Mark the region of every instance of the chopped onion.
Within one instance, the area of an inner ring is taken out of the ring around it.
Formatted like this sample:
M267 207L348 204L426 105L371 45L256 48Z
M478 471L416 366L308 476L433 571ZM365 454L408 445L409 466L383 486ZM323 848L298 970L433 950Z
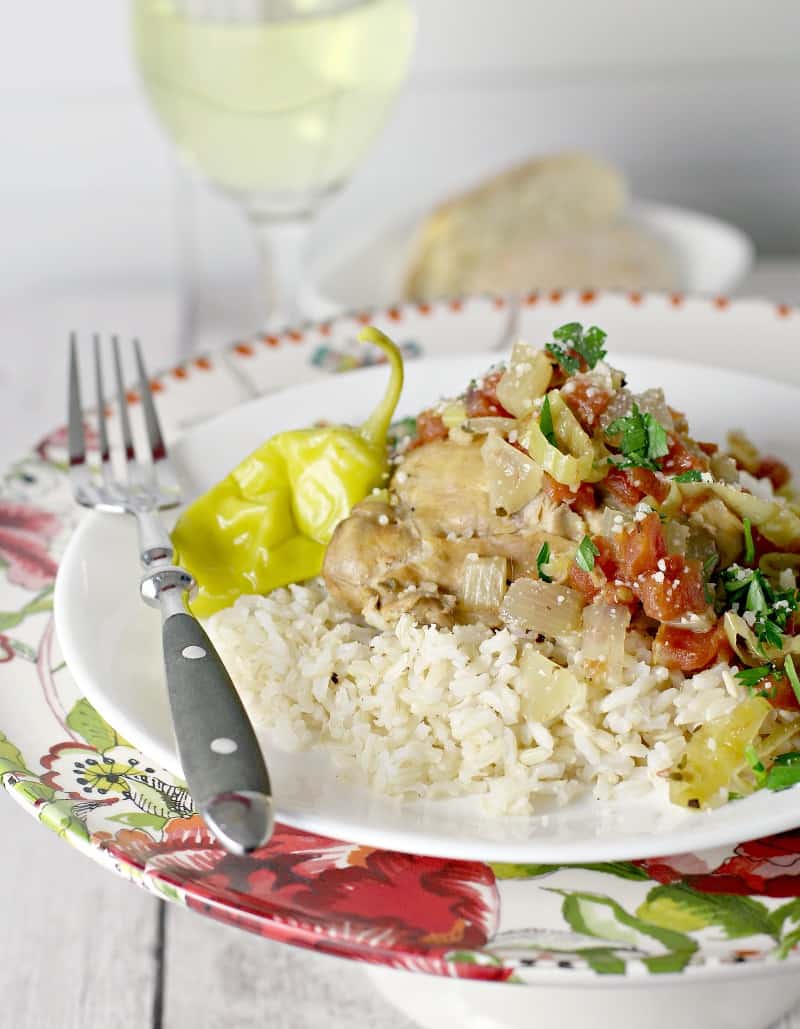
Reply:
M552 377L552 364L546 353L521 342L516 342L513 348L508 368L498 382L496 389L497 398L505 409L518 417L526 416L531 410L535 400L544 395Z
M632 514L628 511L622 511L605 505L596 523L592 528L594 534L602 536L610 540L630 522Z
M711 557L719 557L719 551L713 535L709 530L700 525L689 525L689 534L684 553L686 557L698 560L704 565Z
M583 660L590 677L600 677L608 684L619 682L622 676L626 635L631 616L628 608L623 605L610 605L602 603L593 603L583 609Z
M702 530L711 537L719 554L721 567L726 567L737 559L742 549L743 539L742 521L729 510L728 506L718 497L713 497L702 502L688 517L693 529Z
M503 509L507 514L513 514L520 510L541 491L543 474L541 468L528 456L492 433L487 437L481 452L486 471L490 504L493 510Z
M727 443L729 455L738 466L742 467L752 474L756 472L761 460L760 454L756 446L740 431L732 431L727 434Z
M738 482L739 478L739 473L735 462L732 457L718 452L710 456L710 470L712 475L715 479L729 484Z
M497 610L503 601L506 590L507 568L507 558L498 556L486 557L469 556L463 565L462 582L460 598L463 607L469 610Z
M493 433L498 433L502 436L506 436L517 425L516 420L508 417L488 416L483 417L469 418L463 423L463 427L466 431L477 435Z
M563 585L525 578L519 578L509 587L500 610L500 617L510 630L518 634L533 631L548 636L554 636L578 628L583 604L581 595L576 591Z
M668 520L664 526L664 537L668 553L686 556L686 548L690 534L690 530L689 526L674 520Z
M549 723L572 704L581 699L585 691L571 672L559 666L529 645L525 649L520 659L520 691L522 695L521 710L524 716L532 722Z
M461 401L453 401L445 406L442 410L440 416L445 426L449 429L455 428L462 424L467 418L467 414L465 404Z

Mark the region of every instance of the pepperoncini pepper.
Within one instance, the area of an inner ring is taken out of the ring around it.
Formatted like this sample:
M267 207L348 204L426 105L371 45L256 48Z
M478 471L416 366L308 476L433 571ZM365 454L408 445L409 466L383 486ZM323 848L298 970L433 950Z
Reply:
M195 615L205 617L235 601L241 594L266 593L278 587L316 576L321 570L325 549L337 524L374 488L383 486L388 472L387 433L403 385L403 365L399 350L386 335L370 325L359 333L359 339L379 346L387 356L390 366L389 382L382 400L360 429L343 426L316 427L279 433L254 451L223 480L191 504L180 517L171 535L181 564L193 575L199 587L189 603Z

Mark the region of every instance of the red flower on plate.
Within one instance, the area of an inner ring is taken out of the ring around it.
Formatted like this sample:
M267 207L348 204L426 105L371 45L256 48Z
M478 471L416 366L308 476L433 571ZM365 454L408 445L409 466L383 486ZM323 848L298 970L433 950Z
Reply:
M704 877L696 887L707 892L720 892L744 894L755 894L774 897L800 897L800 833L796 831L739 844L735 849L733 856L725 861L708 877Z
M101 842L112 854L185 891L187 906L227 922L287 941L342 954L357 948L362 959L367 951L378 962L396 963L412 954L431 959L440 966L450 950L477 950L495 933L499 919L499 897L492 869L481 863L412 856L360 846L304 833L279 824L268 846L244 858L229 855L216 845L198 815L188 819L172 819L159 841L139 830L122 830ZM474 975L499 978L501 970L476 967Z
M635 862L655 880L662 883L682 882L699 892L780 897L800 897L800 832L795 831L740 844L716 865L709 865L703 855L685 855Z
M0 634L0 664L10 662L15 656L15 652L8 637L4 634Z
M7 574L9 582L29 590L38 590L52 582L56 576L57 565L43 544L49 541L56 535L60 526L58 518L49 512L24 504L0 501L0 560L7 565Z

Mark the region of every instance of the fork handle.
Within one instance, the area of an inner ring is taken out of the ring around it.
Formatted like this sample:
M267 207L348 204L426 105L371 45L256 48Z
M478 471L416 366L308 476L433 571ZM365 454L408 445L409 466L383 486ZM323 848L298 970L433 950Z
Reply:
M270 837L273 825L273 810L269 778L255 733L226 668L200 623L185 611L174 610L174 597L162 595L164 657L168 692L180 760L187 784L198 811L224 847L235 854L247 853L264 844Z

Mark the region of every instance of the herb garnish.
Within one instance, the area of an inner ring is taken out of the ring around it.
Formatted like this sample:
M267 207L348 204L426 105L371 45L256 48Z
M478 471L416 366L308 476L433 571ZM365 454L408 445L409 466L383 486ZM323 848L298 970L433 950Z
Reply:
M796 698L800 705L800 680L798 677L793 658L791 654L787 654L785 660L784 671L791 685Z
M548 542L544 542L541 547L537 555L536 562L539 579L546 583L550 583L554 580L543 571L543 567L549 562L551 556L550 547Z
M775 791L785 789L800 782L800 753L791 752L776 756L772 766L767 774L765 784L766 788Z
M766 785L767 776L765 767L752 744L746 747L745 752L745 756L754 774L756 782L759 787Z
M752 626L761 646L768 645L777 649L782 648L782 635L791 616L798 609L798 593L797 589L778 590L773 588L768 580L759 569L749 569L734 563L722 573L721 579L726 595L727 607L738 612L752 612Z
M744 554L745 564L750 565L755 561L755 548L752 533L752 525L750 519L746 517L743 520L743 526L745 546L745 552Z
M599 555L599 550L590 537L584 536L577 549L575 557L575 563L583 570L589 573L593 571L595 564L595 557Z
M604 344L607 334L596 326L589 327L585 332L581 323L568 323L553 331L553 336L559 343L547 343L545 348L558 363L566 374L571 375L581 370L581 358L591 370L606 354ZM560 343L569 344L565 347L558 344Z
M691 483L702 482L702 475L700 471L696 469L690 469L674 476L673 475L673 480L678 483Z
M551 410L549 396L546 395L542 405L539 422L539 427L546 440L553 446L557 447Z
M607 437L621 436L619 447L622 456L621 460L610 459L618 468L628 468L639 467L657 472L661 470L655 459L665 456L669 451L669 443L666 431L656 419L648 412L642 412L634 402L630 415L616 419L606 429Z
M754 774L756 782L759 787L766 785L767 775L765 767L752 744L746 747L745 752L745 756Z
M752 668L745 668L736 673L735 678L750 691L759 683L772 674L774 670L772 665L764 665Z

